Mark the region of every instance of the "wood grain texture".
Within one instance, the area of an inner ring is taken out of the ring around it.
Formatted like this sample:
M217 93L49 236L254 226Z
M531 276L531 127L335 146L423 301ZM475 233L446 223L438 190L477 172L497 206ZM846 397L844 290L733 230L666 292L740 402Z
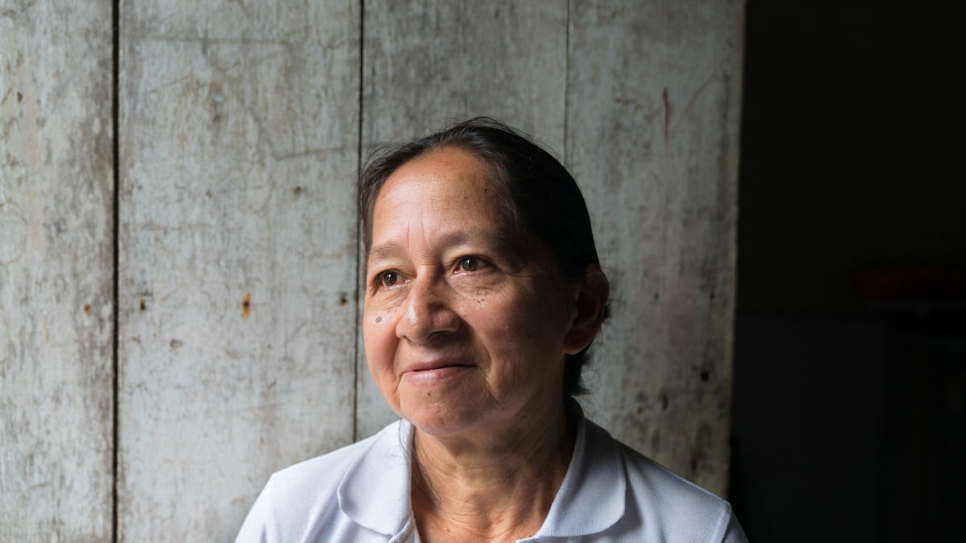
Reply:
M123 1L120 7L120 230L113 232L110 1L40 2L0 0L0 541L109 541L112 533L113 333L112 244L119 241L118 541L230 541L270 472L374 433L394 418L369 376L358 331L358 249L354 198L361 120L363 153L378 142L407 139L471 115L493 115L538 137L567 163L588 197L606 270L615 283L614 315L601 338L590 375L594 395L583 400L589 414L626 442L719 494L726 488L734 282L742 1L703 2L699 0L480 2L247 0L243 2Z
M363 141L365 149L389 141L402 141L428 134L451 122L478 115L491 115L538 137L551 149L561 154L564 140L567 18L566 0L526 2L507 1L451 2L380 0L366 2L363 74ZM357 439L371 435L396 418L370 378L360 334L357 421Z
M590 377L595 394L589 400L590 412L621 439L715 493L724 494L727 481L736 246L738 127L744 1L705 2L701 0L608 1L572 0L569 64L567 158L574 174L584 188L590 206L605 267L614 284L613 317L606 326Z
M0 541L110 541L112 524L113 390L113 159L111 125L112 44L110 2L82 0L66 3L0 0Z
M120 115L120 442L119 511L122 541L231 541L255 497L273 471L347 444L352 440L355 367L356 222L353 203L358 151L359 3L332 1L195 2L187 0L122 2L121 12Z

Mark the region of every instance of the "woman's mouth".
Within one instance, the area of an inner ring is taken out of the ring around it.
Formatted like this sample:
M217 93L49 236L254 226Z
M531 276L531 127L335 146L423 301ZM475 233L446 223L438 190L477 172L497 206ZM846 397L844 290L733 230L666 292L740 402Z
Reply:
M422 362L413 364L404 371L402 375L403 380L412 384L434 384L459 375L475 367L471 364L457 361L435 361L431 362Z

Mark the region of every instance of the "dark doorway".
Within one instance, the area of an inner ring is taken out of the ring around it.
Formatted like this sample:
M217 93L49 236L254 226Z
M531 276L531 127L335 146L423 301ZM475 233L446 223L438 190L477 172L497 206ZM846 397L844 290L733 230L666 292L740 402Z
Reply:
M749 0L747 7L740 206L731 500L752 541L966 541L965 501L960 491L966 480L966 150L966 2Z

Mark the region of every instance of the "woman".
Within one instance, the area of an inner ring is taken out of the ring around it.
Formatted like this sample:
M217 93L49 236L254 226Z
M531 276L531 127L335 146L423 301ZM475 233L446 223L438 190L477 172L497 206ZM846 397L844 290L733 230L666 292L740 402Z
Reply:
M580 375L587 351L607 313L608 281L600 269L586 205L573 179L556 160L518 132L489 119L472 119L420 140L387 151L370 163L360 180L359 201L367 258L363 331L369 368L385 399L402 419L373 437L274 474L257 501L239 535L238 542L351 542L581 541L744 542L745 538L727 503L676 476L610 437L604 430L586 420L572 396L583 391Z

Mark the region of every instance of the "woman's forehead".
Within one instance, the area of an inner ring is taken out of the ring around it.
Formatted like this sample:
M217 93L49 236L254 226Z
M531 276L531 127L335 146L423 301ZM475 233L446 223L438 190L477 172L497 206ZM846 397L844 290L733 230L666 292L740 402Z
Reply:
M387 179L386 185L401 179L409 179L423 177L432 177L440 181L452 181L467 178L472 178L484 184L500 185L499 179L481 158L476 153L457 146L446 146L431 150L400 165Z
M504 238L508 222L500 204L491 194L481 191L478 185L460 180L441 183L437 180L414 179L403 181L399 184L387 185L385 193L377 201L373 219L373 247L389 242L398 243L405 239L426 240L432 239L439 243L457 244L474 240Z
M450 148L435 151L406 163L399 168L389 177L376 198L373 215L374 229L381 218L385 219L387 214L394 217L398 215L404 216L417 210L426 213L475 214L497 219L504 209L504 197L502 185L476 156L460 149Z
M476 156L466 151L456 148L439 150L404 165L391 175L378 194L373 211L370 258L397 249L409 239L432 239L435 243L452 245L467 242L503 245L518 248L528 245L530 236L512 220L512 208L505 194L504 186Z

